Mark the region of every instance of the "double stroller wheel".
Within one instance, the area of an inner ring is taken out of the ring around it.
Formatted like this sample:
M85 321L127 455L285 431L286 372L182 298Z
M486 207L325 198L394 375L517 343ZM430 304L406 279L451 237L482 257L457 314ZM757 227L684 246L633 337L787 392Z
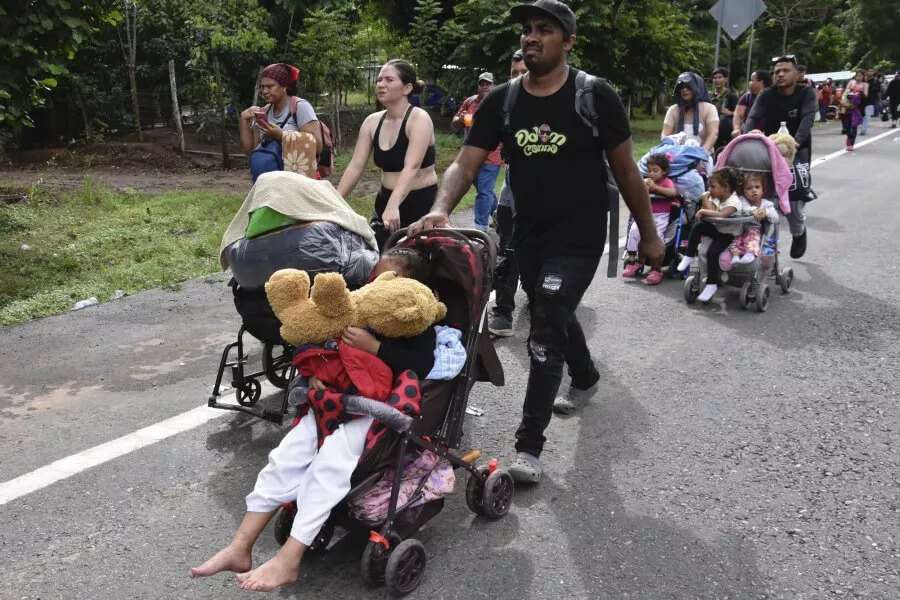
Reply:
M789 293L794 277L792 268L785 268L778 273L777 282L780 286L782 293L786 294Z
M751 292L752 282L748 281L743 284L741 289L739 298L741 308L745 310L749 310L751 304L755 304L756 310L761 313L767 311L770 294L770 290L769 285L764 283L756 286L755 291Z
M689 275L685 281L683 291L684 298L689 305L695 302L700 293L698 277L697 275Z
M417 588L423 579L427 561L427 554L423 544L414 538L410 538L401 542L392 548L386 548L382 542L373 540L369 541L363 554L361 566L362 575L365 581L374 586L384 584L392 595L399 596L405 595Z

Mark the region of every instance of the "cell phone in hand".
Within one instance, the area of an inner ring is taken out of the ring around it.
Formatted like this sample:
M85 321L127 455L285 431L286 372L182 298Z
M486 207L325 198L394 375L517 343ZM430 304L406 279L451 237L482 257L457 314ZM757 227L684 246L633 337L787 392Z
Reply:
M265 111L254 111L254 116L257 124L261 129L266 130L270 127L270 125L267 119L267 115Z

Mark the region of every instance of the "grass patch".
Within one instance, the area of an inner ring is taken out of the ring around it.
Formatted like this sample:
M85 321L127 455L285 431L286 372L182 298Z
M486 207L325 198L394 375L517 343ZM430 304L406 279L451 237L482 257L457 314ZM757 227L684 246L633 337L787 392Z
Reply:
M243 200L243 193L231 194L175 191L155 196L114 190L96 184L88 175L79 189L61 192L48 187L41 178L25 190L0 188L0 327L66 311L78 301L92 296L106 302L117 289L131 294L155 287L178 289L181 281L219 271L218 248L223 232ZM357 191L347 200L354 210L368 218L374 210L374 197L379 185L380 173L370 160ZM436 134L437 166L439 178L457 156L463 141L455 135ZM634 153L636 160L658 141L658 122L634 127ZM336 157L336 173L344 172L352 152L343 152ZM471 187L458 206L460 210L473 207L476 191ZM494 189L498 194L503 181L501 172Z
M117 289L132 293L155 287L174 286L187 279L219 270L217 254L222 234L242 201L242 196L194 192L172 192L157 196L123 193L97 186L87 177L82 189L53 196L47 193L32 195L30 200L0 207L0 325L8 325L69 310L76 301L94 296L103 301L109 299Z

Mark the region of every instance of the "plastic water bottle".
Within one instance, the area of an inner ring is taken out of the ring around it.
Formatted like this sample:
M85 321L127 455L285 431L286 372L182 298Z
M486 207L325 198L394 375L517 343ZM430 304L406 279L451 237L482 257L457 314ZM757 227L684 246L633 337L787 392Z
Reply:
M787 127L786 122L782 121L781 123L780 121L780 127L777 133L780 134L789 134L789 131Z

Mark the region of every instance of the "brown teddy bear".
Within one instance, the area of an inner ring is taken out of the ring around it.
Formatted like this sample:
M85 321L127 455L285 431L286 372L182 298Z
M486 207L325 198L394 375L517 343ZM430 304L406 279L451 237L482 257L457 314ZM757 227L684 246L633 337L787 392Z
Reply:
M296 346L339 338L347 326L367 328L387 337L411 337L419 334L446 316L446 306L436 299L431 289L414 279L398 277L391 271L383 273L373 281L355 291L349 291L342 275L337 273L324 273L317 276L311 290L309 275L304 271L293 269L282 269L273 274L265 286L267 297L275 314L281 322L280 334L285 341Z

